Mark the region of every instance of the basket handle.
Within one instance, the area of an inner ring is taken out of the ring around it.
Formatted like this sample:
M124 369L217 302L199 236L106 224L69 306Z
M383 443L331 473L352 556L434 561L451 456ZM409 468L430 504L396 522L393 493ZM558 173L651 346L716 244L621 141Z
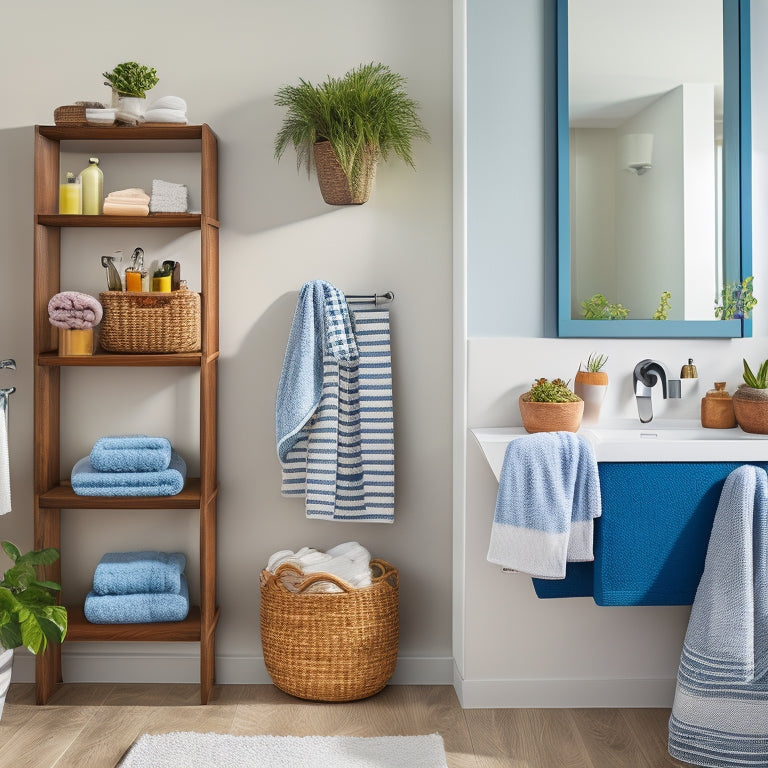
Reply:
M374 572L371 578L379 580L384 580L396 589L399 588L399 573L397 569L388 562L382 559L375 558L370 561L371 568ZM381 570L380 574L375 574L375 569Z

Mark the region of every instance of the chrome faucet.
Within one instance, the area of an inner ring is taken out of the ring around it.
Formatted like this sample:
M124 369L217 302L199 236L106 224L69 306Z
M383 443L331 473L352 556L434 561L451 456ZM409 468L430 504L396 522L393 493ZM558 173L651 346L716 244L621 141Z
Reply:
M680 379L670 379L665 367L661 362L649 359L644 359L635 366L633 373L633 386L637 404L640 423L648 423L653 419L652 400L652 388L660 379L662 388L662 395L664 399L670 398L677 399L681 397L681 384Z

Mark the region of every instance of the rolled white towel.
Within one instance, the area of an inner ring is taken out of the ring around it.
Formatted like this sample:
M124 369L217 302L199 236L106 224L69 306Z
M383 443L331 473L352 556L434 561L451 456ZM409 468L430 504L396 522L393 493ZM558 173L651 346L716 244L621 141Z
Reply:
M175 96L163 96L154 100L147 106L147 110L162 109L176 110L177 111L186 112L187 106L186 102L183 98Z
M164 109L151 109L146 112L143 117L143 122L157 122L183 124L187 124L187 120L186 112L180 110Z

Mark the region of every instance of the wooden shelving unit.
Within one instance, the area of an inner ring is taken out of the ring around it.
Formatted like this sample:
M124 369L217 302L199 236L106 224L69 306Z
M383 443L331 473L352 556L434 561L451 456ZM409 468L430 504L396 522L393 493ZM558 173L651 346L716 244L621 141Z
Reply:
M216 605L217 404L217 371L219 354L218 296L218 247L219 243L217 141L209 126L173 126L93 127L36 126L35 132L34 219L34 357L35 363L34 414L35 418L34 529L35 548L61 547L62 509L199 509L200 535L200 603L192 606L188 618L182 622L116 625L93 625L84 618L81 606L71 606L65 583L62 592L69 614L68 642L139 641L187 641L200 643L200 679L201 703L207 703L214 678L215 632L220 611ZM132 355L98 352L92 356L66 357L58 356L56 329L49 324L47 308L50 297L60 291L61 229L71 227L170 227L200 229L201 237L202 348L198 353ZM200 375L200 478L188 478L181 493L170 497L87 497L74 494L68 481L60 477L60 382L63 368L104 367L197 367ZM104 216L64 216L58 214L61 142L82 142L83 151L91 152L96 141L108 151L163 152L192 147L201 154L201 214L157 214L144 217ZM62 679L61 647L51 645L36 661L36 700L44 705ZM61 570L58 562L46 568L46 577L60 582Z

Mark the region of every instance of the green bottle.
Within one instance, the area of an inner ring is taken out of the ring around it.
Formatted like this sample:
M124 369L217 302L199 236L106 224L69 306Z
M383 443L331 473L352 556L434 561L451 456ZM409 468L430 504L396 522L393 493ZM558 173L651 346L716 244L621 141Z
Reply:
M103 192L103 173L99 167L99 159L92 156L89 160L89 166L80 173L82 189L82 213L85 215L98 215L102 212Z

